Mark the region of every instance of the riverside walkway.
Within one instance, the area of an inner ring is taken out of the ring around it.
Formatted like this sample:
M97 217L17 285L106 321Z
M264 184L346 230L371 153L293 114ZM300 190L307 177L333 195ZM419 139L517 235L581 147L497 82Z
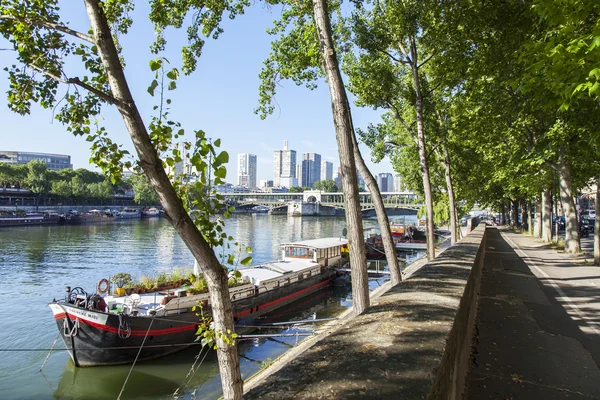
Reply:
M421 262L408 268L409 279L394 287L384 286L372 295L372 306L359 316L347 315L323 328L324 334L306 341L245 384L245 399L442 399L600 399L600 268L582 262L583 257L569 257L522 235L501 228L479 227L458 244L447 249L435 260L429 263Z

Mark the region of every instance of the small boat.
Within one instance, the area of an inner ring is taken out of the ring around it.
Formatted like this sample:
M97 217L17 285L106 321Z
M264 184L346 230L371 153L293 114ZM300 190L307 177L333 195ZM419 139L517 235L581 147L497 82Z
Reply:
M395 225L395 230L392 231L392 236L396 251L417 250L426 250L427 246L425 232L414 226L410 226L400 225ZM365 240L366 253L369 258L384 258L385 254L381 234L378 229L370 229L374 232L365 231L368 237ZM402 234L398 233L402 230Z
M191 308L201 302L206 313L210 313L210 298L208 292L185 296L186 288L181 287L166 291L118 297L84 291L81 287L67 288L65 299L49 303L61 336L75 365L81 367L132 363L136 358L140 361L166 356L194 344L200 317ZM328 286L337 276L334 267L341 265L341 247L348 242L342 238L323 238L290 243L282 245L282 260L237 269L242 276L240 285L229 288L238 333L243 333L256 323L257 317L314 293ZM105 291L109 282L102 279L97 288L99 292ZM142 346L146 337L151 340Z
M160 212L157 208L153 207L151 208L145 209L141 211L141 217L145 218L158 217L160 216Z
M131 208L126 208L117 213L117 218L122 219L128 219L141 218L142 214L140 210Z
M47 212L36 213L12 212L2 212L0 215L0 227L24 226L39 225L45 225L58 224L60 220L60 216L56 213L47 211Z
M115 215L109 210L102 211L97 209L93 209L84 213L80 213L74 210L72 210L61 216L60 223L65 224L81 224L104 223L110 223L115 221Z

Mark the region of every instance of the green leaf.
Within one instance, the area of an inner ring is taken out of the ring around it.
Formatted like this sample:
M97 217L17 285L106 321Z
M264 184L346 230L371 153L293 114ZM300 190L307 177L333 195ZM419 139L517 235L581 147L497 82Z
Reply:
M154 96L154 92L156 88L158 85L158 81L155 79L154 79L151 84L148 88L147 90L150 95L153 96Z
M155 71L159 69L161 67L162 63L163 62L159 59L155 59L157 60L151 60L149 64L150 66L151 71Z
M214 145L216 147L220 147L221 143L221 139L219 138L215 140Z
M240 261L240 263L245 266L250 265L252 261L252 257L250 256L247 257Z
M225 151L223 151L217 155L216 160L219 164L223 164L228 163L229 159L229 156L227 152Z

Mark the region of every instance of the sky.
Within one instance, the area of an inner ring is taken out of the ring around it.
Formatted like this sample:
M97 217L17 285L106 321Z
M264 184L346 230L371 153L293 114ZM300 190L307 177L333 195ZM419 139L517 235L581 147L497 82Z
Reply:
M334 162L334 171L340 166L328 88L325 81L320 82L319 87L312 91L304 87L298 87L291 81L283 81L278 88L275 113L263 120L253 112L258 104L259 75L263 60L269 55L271 38L265 31L279 15L278 9L267 8L258 2L244 14L232 21L227 19L223 22L224 32L217 40L208 39L194 73L189 76L180 75L177 90L167 93L172 100L170 117L188 131L188 140L194 130L201 129L212 139L222 138L221 149L230 153L227 182L237 184L237 154L246 152L257 155L257 179L273 179L273 150L283 149L283 141L288 140L290 149L297 151L297 160L305 151L321 154L322 160ZM7 104L8 79L4 67L16 62L10 51L0 51L0 121L0 150L44 152L71 155L74 168L98 169L89 163L90 143L69 133L64 126L54 119L52 111L34 105L30 115L22 117L9 110ZM136 2L136 8L132 15L134 22L130 32L121 39L126 65L125 71L134 99L146 122L150 120L156 100L145 91L154 77L147 64L156 57L148 49L155 37L151 24L147 19L148 5L144 2ZM133 146L119 114L112 106L105 106L103 112L104 124L112 139L133 153ZM83 3L70 0L62 0L61 16L72 28L86 33L89 26ZM175 67L181 67L180 50L185 41L185 31L169 30L167 50L163 55ZM380 121L381 111L353 106L352 112L355 127L362 128ZM394 172L387 158L377 164L372 163L369 149L361 144L361 153L372 173ZM69 77L80 76L85 72L76 63L66 65ZM9 44L0 39L0 48L8 48Z

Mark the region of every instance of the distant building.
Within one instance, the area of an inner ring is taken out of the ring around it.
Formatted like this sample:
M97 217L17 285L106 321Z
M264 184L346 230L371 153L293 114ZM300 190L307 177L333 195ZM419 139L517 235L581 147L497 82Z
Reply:
M260 180L259 183L259 188L263 189L265 188L269 188L274 186L274 181L272 180Z
M288 149L288 141L285 139L283 150L276 150L274 153L274 187L292 187L291 185L295 182L294 186L297 186L296 165L296 151Z
M71 163L71 156L67 155L52 154L46 153L25 152L13 151L0 151L0 162L11 164L22 165L34 160L39 160L45 162L49 170L73 169L73 165Z
M239 153L238 156L238 184L240 187L255 188L257 181L257 156L252 154L246 153Z
M336 185L339 189L341 193L342 190L342 176L341 167L338 167L337 171L337 175L333 179ZM363 188L364 189L365 189L365 185L364 181L357 170L356 169L357 178L357 182L358 186Z
M393 192L394 190L394 178L392 174L390 173L381 173L376 176L377 183L381 192Z
M191 162L188 150L185 147L183 143L179 143L177 147L180 153L181 161L175 162L173 167L167 167L166 171L169 175L169 176L173 175L173 179L179 180L181 182L198 182L198 176L197 172L195 168L191 163Z
M333 178L333 162L323 161L321 165L321 175L320 180L332 180Z
M401 176L397 175L395 176L394 177L394 192L401 192L403 188Z
M315 182L319 181L321 176L321 155L314 153L303 153L302 158L302 171L301 186L313 188Z

